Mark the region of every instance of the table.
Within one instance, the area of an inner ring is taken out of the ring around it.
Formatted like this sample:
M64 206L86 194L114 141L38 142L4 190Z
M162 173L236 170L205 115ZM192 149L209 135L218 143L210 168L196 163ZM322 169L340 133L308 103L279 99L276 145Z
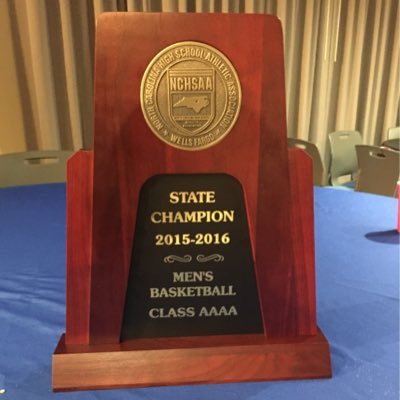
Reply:
M399 236L395 230L397 219L397 200L387 197L327 188L315 188L317 304L318 323L330 342L334 377L328 380L244 383L61 393L51 393L51 355L64 328L65 308L65 185L53 184L1 189L0 196L0 389L5 389L6 393L0 395L0 400L26 400L63 399L74 400L111 399L126 400L135 399L168 400L252 400L271 399L275 400L368 399L398 399L399 383Z
M382 143L382 146L389 148L393 150L400 151L400 139L396 138L395 139L391 139L387 140Z

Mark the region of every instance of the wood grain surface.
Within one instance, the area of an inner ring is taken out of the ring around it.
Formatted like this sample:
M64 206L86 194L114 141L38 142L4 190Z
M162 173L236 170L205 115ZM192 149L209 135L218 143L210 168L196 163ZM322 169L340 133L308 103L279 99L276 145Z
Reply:
M317 335L287 339L268 339L263 335L220 336L185 338L153 339L138 339L120 344L102 345L66 345L63 336L53 356L53 391L87 390L92 389L211 383L222 383L267 380L326 378L331 376L329 346L322 333L318 330Z
M97 21L95 61L95 117L94 148L93 152L81 151L69 161L67 192L67 316L66 331L53 356L53 387L54 391L183 384L329 377L331 373L329 346L316 324L312 161L302 150L287 150L282 32L279 21L272 16L243 14L105 13ZM133 244L139 195L143 183L155 174L224 173L234 176L243 187L265 335L240 335L139 339L119 342ZM242 105L239 117L232 131L217 145L201 151L183 151L167 145L155 136L145 122L140 105L140 84L145 69L156 54L169 45L187 40L203 42L216 48L227 56L238 73L242 91Z
M67 249L66 294L66 343L89 343L90 296L91 252L93 177L93 152L80 150L67 163Z
M291 281L292 288L291 291L292 295L293 307L299 317L296 322L296 331L298 335L308 335L317 333L316 312L315 251L314 224L314 207L313 174L312 158L304 151L299 149L291 149L289 152L289 158L291 197L291 228L294 252L294 267L293 274L287 278Z
M91 276L90 343L118 343L134 233L139 192L144 182L153 175L161 173L228 173L240 181L244 189L265 331L268 336L297 335L301 316L298 311L291 280L295 266L292 238L290 189L286 129L283 52L281 27L279 21L272 16L235 14L110 13L101 15L97 24L95 73L95 110L92 269ZM140 108L140 82L146 66L159 51L173 43L186 40L201 41L218 49L230 59L240 78L242 90L242 107L236 125L223 141L209 149L193 152L176 149L160 141L147 126ZM309 323L309 333L315 332L315 324Z

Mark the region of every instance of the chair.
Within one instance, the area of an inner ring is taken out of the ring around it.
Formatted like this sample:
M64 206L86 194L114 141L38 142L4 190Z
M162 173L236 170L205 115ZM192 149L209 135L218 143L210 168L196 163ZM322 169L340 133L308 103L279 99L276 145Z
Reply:
M336 131L329 134L329 138L331 153L331 158L329 174L330 178L330 183L334 186L339 186L344 185L353 188L358 168L355 146L363 143L360 133L357 131Z
M36 184L62 182L66 182L66 160L74 153L71 151L29 151L27 152L15 153L0 155L0 187L19 186Z
M317 147L314 143L299 139L288 138L288 148L299 148L303 150L312 158L313 162L313 180L315 186L323 186L326 182L323 164L319 151Z
M359 174L356 185L356 191L366 192L388 196L395 196L396 192L397 182L399 178L400 166L400 153L383 147L364 145L357 145L356 149L359 166Z
M392 127L388 129L388 138L389 140L394 139L400 139L400 126L396 127Z

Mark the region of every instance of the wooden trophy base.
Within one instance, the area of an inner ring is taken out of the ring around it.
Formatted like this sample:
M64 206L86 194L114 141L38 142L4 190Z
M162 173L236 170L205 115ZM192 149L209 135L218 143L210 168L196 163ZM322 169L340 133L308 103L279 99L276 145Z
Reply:
M90 390L97 389L173 385L221 383L274 380L325 378L331 377L329 345L322 332L318 330L318 335L279 339L268 339L262 335L213 336L174 338L138 339L117 344L105 345L65 345L65 334L60 340L53 356L53 378L52 385L54 391Z

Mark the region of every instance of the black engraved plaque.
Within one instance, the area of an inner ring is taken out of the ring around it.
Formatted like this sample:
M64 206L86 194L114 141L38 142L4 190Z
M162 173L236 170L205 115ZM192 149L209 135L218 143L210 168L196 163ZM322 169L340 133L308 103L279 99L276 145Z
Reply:
M239 182L231 176L224 174L179 174L175 175L158 175L149 179L141 188L130 272L127 290L121 341L134 338L259 333L263 332L243 191Z

